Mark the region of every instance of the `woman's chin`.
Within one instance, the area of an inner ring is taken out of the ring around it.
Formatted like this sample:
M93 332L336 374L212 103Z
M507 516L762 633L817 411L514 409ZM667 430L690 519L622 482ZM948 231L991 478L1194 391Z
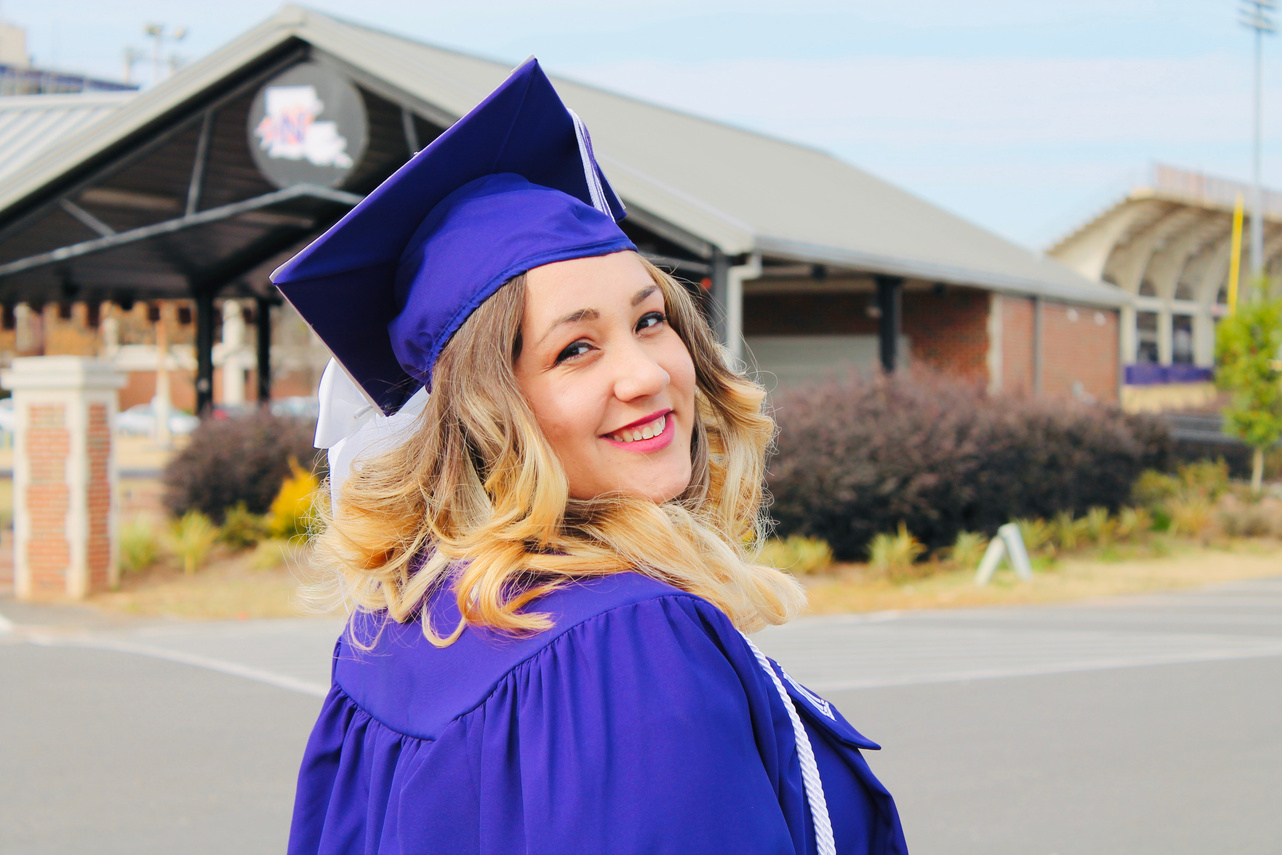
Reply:
M658 504L677 498L685 492L689 485L691 476L691 466L677 466L670 467L670 471L655 471L639 473L632 477L626 475L607 483L601 483L589 489L577 490L571 485L571 496L576 499L590 499L613 495L619 495L644 499Z

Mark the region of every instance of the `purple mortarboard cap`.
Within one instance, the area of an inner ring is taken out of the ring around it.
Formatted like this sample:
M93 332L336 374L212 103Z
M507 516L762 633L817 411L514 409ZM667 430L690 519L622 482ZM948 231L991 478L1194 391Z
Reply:
M430 387L433 366L442 348L473 311L512 277L544 264L636 248L617 225L625 210L597 165L585 126L562 102L535 59L529 59L480 104L397 171L324 234L272 274L272 281L323 341L350 376L387 415L395 411L420 386Z

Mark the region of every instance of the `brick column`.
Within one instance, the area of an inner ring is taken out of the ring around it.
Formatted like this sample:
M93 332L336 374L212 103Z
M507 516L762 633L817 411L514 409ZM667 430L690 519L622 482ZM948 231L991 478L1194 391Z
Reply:
M92 359L69 356L15 358L11 370L0 374L0 384L13 391L16 421L14 463L15 594L19 599L80 598L115 585L119 577L115 532L115 496L116 480L111 428L117 409L117 391L126 381L107 364Z

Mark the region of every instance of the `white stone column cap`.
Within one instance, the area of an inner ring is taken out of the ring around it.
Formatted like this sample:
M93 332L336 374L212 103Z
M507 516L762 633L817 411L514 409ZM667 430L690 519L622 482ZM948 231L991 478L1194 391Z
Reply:
M69 356L37 356L14 358L10 371L0 372L0 385L11 390L116 390L126 385L127 379L109 363L89 357Z

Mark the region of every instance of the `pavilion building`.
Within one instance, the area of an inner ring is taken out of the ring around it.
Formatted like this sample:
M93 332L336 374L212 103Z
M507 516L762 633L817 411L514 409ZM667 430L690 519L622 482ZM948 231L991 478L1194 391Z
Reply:
M100 354L131 374L122 407L153 394L158 337L172 372L175 401L200 409L218 400L302 393L313 388L326 353L277 297L269 272L325 229L501 82L511 67L288 6L258 27L144 92L0 97L0 363L17 354L71 352ZM785 388L850 368L896 370L924 364L1000 391L1117 401L1141 292L1067 256L1052 259L1020 247L821 151L556 77L557 89L591 129L601 164L630 211L623 227L643 252L698 292L729 351L758 368L768 387Z

